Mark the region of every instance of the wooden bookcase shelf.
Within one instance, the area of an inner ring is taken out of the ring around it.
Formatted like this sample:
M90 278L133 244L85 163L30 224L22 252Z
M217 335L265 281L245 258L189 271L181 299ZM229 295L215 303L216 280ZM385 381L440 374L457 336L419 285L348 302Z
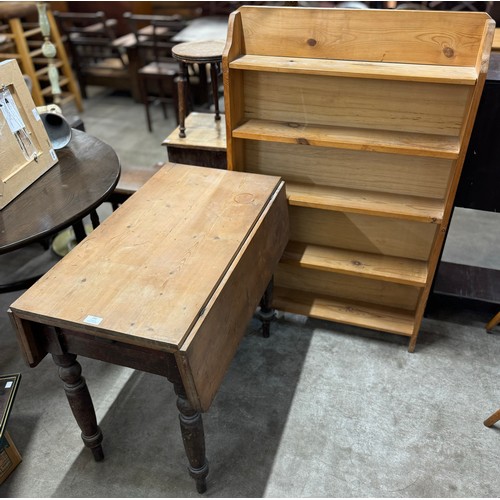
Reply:
M274 287L274 304L277 308L294 313L347 324L389 332L406 336L411 336L413 331L414 315L405 310L380 306L376 306L372 304L343 300L330 296L308 293L297 290Z
M276 57L264 55L245 55L231 62L229 68L234 69L318 75L344 77L351 77L396 80L422 82L443 83L467 85L475 85L478 77L476 69L471 67L456 67L421 64L402 64L394 63L389 65L382 62L320 59L280 57Z
M485 79L495 24L485 13L289 8L244 6L230 16L228 38L223 57L228 163L228 169L281 176L286 182L291 238L275 274L274 307L286 311L411 337L408 350L413 351L449 221L456 188Z
M379 130L311 124L303 124L292 122L283 122L253 119L247 121L233 131L234 138L286 143L371 151L456 159L459 153L459 138L448 136Z
M280 262L307 268L340 273L380 280L422 287L426 285L428 272L427 262L410 259L354 251L299 242L290 241Z
M311 185L288 182L286 186L288 203L292 205L329 210L368 214L376 216L391 217L433 223L441 223L444 209L443 201L429 198L397 195L392 193L371 192L328 186Z

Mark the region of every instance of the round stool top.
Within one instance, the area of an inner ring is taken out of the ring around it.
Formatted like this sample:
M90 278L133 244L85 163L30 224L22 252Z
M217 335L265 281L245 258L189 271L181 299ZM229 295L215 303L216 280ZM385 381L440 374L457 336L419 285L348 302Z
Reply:
M222 55L225 44L225 41L219 40L212 40L210 41L206 41L186 42L175 45L172 49L172 53L173 57L181 61L191 63L213 63L222 61Z

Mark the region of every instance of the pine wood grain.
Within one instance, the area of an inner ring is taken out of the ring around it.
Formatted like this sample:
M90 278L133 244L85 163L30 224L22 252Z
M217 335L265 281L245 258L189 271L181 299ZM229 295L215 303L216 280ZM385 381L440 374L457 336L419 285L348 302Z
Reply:
M438 224L441 222L444 208L442 200L418 197L405 196L389 193L371 192L311 184L301 184L288 182L286 186L287 192L287 198L290 205L321 209L388 217Z
M416 308L421 290L419 287L405 285L356 276L305 268L280 262L275 273L275 286L282 287L322 295L335 297L344 300L358 301L388 307L393 307L406 310L414 313Z
M242 71L244 80L245 118L252 119L303 123L309 125L324 125L392 131L396 134L400 132L449 136L458 136L461 130L462 121L474 87L470 86L387 80L382 80L249 71Z
M232 136L237 138L326 147L330 147L387 153L394 153L417 156L428 156L449 159L457 159L459 151L459 143L456 137L391 131L318 125L301 123L251 119L245 122L240 126L233 130Z
M188 166L167 164L134 195L12 305L12 311L22 319L44 322L77 331L86 331L88 324L85 320L90 315L103 319L94 327L97 335L134 344L169 351L177 350L189 333L235 258L278 184L279 178Z
M290 241L282 257L281 262L302 267L330 272L335 272L372 279L417 286L425 286L427 279L427 266L425 262L412 259L400 258L364 252L360 252L305 243Z
M361 214L328 211L308 208L291 206L289 210L290 216L291 240L319 245L377 254L421 260L428 260L436 234L439 229L438 225L395 219L377 217Z
M280 176L293 183L306 184L314 180L314 184L366 191L382 192L439 199L445 199L448 182L453 164L452 160L437 158L402 155L342 149L338 149L249 140L245 142L244 164L248 172ZM295 161L300 157L302 162Z
M437 83L446 83L456 85L474 85L477 80L476 68L468 67L431 65L427 64L410 64L363 61L337 60L281 57L262 55L248 54L240 57L230 63L230 68L251 71L264 71L291 74L298 74L365 78Z
M282 287L275 287L274 292L273 306L280 310L285 310L297 314L368 328L374 328L379 330L406 336L411 335L413 324L413 316L410 312L398 309L379 306L372 304L355 301L348 301L321 294L312 294Z
M455 66L474 66L483 34L482 30L489 17L486 13L461 13L441 11L422 11L416 12L401 10L359 10L298 8L282 8L278 9L247 6L240 9L246 53L251 54L290 57L393 62Z
M226 151L226 132L225 115L221 113L220 120L214 120L214 115L210 113L191 112L186 118L185 125L189 132L184 138L179 137L179 128L176 128L162 143L163 146L174 146L180 148L189 148L206 149L212 151Z
M427 12L257 7L249 5L230 16L229 29L237 36L237 47L229 39L223 62L225 69L225 88L231 101L239 104L237 117L228 116L228 168L282 176L287 182L292 240L307 246L303 257L293 256L296 269L276 279L278 289L312 287L307 303L318 297L344 300L378 302L377 293L370 294L362 282L346 284L354 270L334 257L337 250L425 261L426 277L424 286L412 284L407 295L390 292L385 299L412 305L413 313L403 334L410 335L409 351L413 350L442 245L485 77L493 35L494 21L485 13ZM369 281L387 283L388 275L375 269ZM343 276L338 283L328 285L334 275ZM324 314L321 308L311 308L311 315ZM289 310L296 310L294 299L290 298ZM318 254L314 246L329 247ZM374 319L372 327L385 329ZM331 261L323 252L331 252ZM313 288L320 282L324 288Z
M190 380L186 385L191 401L198 400L197 408L202 411L207 411L232 360L237 347L246 330L245 326L255 311L256 305L255 298L263 295L288 240L288 219L284 183L280 184L246 240L242 249L206 306L206 314L201 315L176 357L183 373L184 382Z

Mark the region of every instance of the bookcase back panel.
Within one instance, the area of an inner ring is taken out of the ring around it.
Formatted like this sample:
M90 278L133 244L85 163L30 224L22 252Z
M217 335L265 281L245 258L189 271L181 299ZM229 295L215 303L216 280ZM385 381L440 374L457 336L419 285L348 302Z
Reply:
M275 73L249 71L244 73L245 118L337 126L410 132L455 136L459 135L471 90L469 86L398 81L345 78L333 78L325 76Z
M275 276L275 286L300 290L315 294L327 295L339 298L371 303L414 311L419 297L419 289L409 286L350 276L318 271L285 264L279 264Z
M411 156L339 149L279 143L254 141L244 141L244 163L246 171L263 174L281 176L285 181L317 185L332 186L354 189L383 192L440 199L444 199L452 167L454 161L440 158L420 158ZM300 163L295 160L301 158Z
M428 260L438 225L371 216L289 206L290 220L291 240L314 244L377 254L395 256L421 260Z
M295 8L282 8L242 7L238 14L241 18L246 54L336 59L415 63L457 66L475 66L486 21L489 17L483 13L472 13L426 12L420 11L417 16L411 11L319 9L302 8L299 13Z

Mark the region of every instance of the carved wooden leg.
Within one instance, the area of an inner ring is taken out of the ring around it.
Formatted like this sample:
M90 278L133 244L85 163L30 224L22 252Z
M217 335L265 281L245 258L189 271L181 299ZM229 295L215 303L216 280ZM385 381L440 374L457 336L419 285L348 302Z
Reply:
M217 121L221 120L219 108L218 89L218 71L216 62L210 65L211 78L212 90L214 103L215 113L215 120Z
M177 366L172 366L168 377L169 381L173 383L175 392L177 396L177 407L180 413L179 415L181 432L185 450L189 463L188 470L191 476L195 479L197 491L202 494L207 490L206 479L209 471L208 462L205 455L205 441L202 417L200 413L193 408L187 399L186 394Z
M187 66L181 62L180 65L180 73L176 80L177 80L178 105L179 127L179 137L184 138L186 137L185 130L185 119L186 115L187 95L186 91L187 81Z
M270 325L275 316L275 312L272 306L273 288L274 282L272 277L268 285L260 302L260 310L258 314L259 318L262 323L262 330L264 339L270 337Z
M82 432L81 436L84 443L91 450L96 461L102 460L104 456L101 444L103 438L102 433L97 423L94 407L85 380L81 375L81 366L76 360L76 355L67 353L62 355L52 355L55 363L59 368L59 376L64 383L64 389L72 411L75 418Z

